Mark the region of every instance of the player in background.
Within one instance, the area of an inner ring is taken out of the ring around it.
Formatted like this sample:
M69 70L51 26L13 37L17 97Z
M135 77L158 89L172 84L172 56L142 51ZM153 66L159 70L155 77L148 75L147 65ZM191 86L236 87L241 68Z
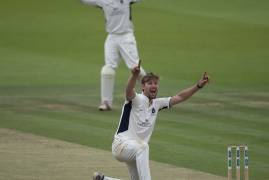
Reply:
M135 39L131 13L131 4L141 1L139 0L81 0L82 3L89 5L93 5L101 8L104 12L106 23L106 30L108 34L104 45L105 63L101 70L101 103L98 110L104 111L111 110L112 105L113 101L113 94L115 78L115 70L117 69L120 59L122 58L129 69L131 69L138 64L139 58L136 41ZM142 67L140 70L140 77L145 76L145 72Z
M126 163L129 171L130 180L151 180L149 164L149 147L148 143L152 134L157 116L158 112L163 109L169 108L188 99L195 93L206 85L209 81L208 73L204 73L203 77L196 83L192 86L181 91L177 94L171 97L156 98L157 96L159 85L159 77L153 73L149 73L142 78L141 83L142 92L138 94L134 90L136 81L139 77L140 71L139 65L132 69L132 74L128 81L126 88L126 100L122 110L121 117L118 128L114 136L114 140L112 144L112 155L118 160ZM93 179L96 180L114 180L116 179L105 176L101 173L95 171Z

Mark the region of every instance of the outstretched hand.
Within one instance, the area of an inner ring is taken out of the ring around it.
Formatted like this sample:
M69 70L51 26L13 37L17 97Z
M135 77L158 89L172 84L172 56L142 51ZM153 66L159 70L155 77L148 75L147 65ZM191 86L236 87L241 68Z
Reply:
M203 75L203 77L198 81L197 86L198 88L202 88L203 87L208 83L209 83L209 79L210 80L208 75L206 71Z
M140 73L140 67L141 61L140 59L138 65L133 68L131 72L132 72L133 76L138 76Z

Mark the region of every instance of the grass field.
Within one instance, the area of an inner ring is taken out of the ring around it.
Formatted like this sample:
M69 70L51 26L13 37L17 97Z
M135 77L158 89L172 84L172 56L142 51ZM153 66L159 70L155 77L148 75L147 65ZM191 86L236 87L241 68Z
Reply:
M0 128L0 157L1 161L0 166L0 179L25 180L33 179L44 180L48 179L59 180L91 180L94 172L98 170L112 177L116 177L122 180L128 180L128 171L126 165L115 160L112 156L110 151L102 150L69 142L39 136L28 133L19 132L14 130ZM190 169L183 168L167 164L154 161L150 161L150 165L152 173L152 179L157 180L172 179L187 180L226 180L226 178Z
M228 144L249 144L250 179L257 180L269 179L269 75L269 2L264 0L213 1L183 0L145 0L141 3L133 6L133 14L139 51L145 70L157 72L161 77L160 96L169 96L196 82L204 71L208 71L212 79L210 85L197 94L190 100L170 110L161 112L151 140L151 159L182 167L189 168L222 176L226 176L226 148ZM103 14L100 9L81 5L79 1L63 0L54 1L15 0L13 1L0 1L0 127L18 130L110 151L112 137L117 126L124 97L122 92L129 74L123 62L117 72L115 95L115 107L113 112L100 113L97 109L99 102L99 75L103 62L103 44L106 37Z

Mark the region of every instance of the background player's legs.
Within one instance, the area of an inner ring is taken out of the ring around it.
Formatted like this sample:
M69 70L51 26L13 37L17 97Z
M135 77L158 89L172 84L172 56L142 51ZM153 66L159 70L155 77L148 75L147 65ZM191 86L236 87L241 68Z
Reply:
M141 80L143 76L147 75L146 74L145 70L141 67L140 68L139 80Z
M129 34L125 34L120 40L119 45L119 50L120 54L125 62L126 66L130 69L131 69L138 64L139 60L139 55L138 53L136 41L134 35L131 33L127 33ZM146 73L145 71L141 66L140 71L140 77L142 77L147 74Z
M112 107L113 99L113 94L115 78L115 69L117 68L119 59L120 57L117 46L117 39L112 35L108 35L107 39L106 40L104 50L105 48L105 64L102 69L101 72L101 104L99 107L100 110L108 110Z
M109 65L104 65L101 71L101 100L102 102L100 106L99 107L100 110L110 110L111 106L112 106L113 98L113 94L115 78L115 70Z

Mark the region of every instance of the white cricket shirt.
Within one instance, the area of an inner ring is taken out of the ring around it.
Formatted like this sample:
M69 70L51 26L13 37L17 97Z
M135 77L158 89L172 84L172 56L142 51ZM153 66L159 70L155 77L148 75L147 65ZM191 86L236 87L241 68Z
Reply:
M152 103L153 104L149 105L149 98L142 94L136 94L135 98L130 101L126 101L123 107L120 121L117 132L116 132L115 136L125 137L130 139L134 139L148 143L152 134L157 116L159 110L166 108L169 108L170 97L153 99Z
M94 5L98 6L102 8L104 12L106 21L106 31L111 34L120 34L124 33L133 32L133 24L131 20L131 4L142 0L80 0L86 4Z

